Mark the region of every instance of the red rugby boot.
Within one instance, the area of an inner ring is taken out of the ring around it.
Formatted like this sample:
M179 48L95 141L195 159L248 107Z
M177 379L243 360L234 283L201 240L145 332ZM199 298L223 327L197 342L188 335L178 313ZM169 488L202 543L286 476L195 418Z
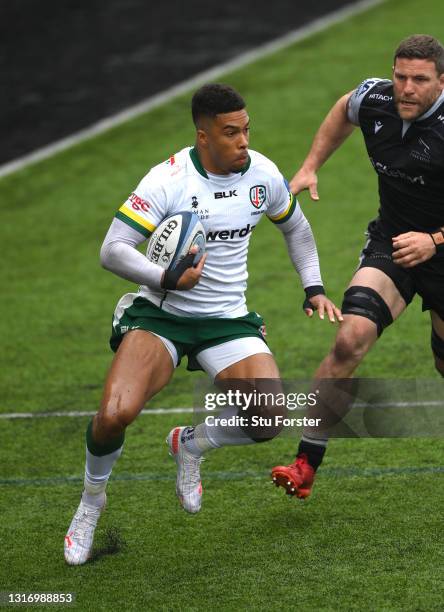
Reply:
M271 477L276 486L282 486L288 495L304 499L310 495L315 476L315 470L308 462L306 453L301 453L296 458L295 462L287 466L277 466L272 469L271 473Z

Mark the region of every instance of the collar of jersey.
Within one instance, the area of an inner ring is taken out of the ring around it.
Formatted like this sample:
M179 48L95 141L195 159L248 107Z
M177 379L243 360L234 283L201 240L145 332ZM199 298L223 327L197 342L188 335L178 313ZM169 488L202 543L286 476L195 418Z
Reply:
M201 176L209 180L209 177L206 171L202 165L199 158L196 148L192 147L189 152L192 161L195 168ZM247 172L251 164L251 159L248 155L248 159L244 167L234 173L243 175Z
M444 90L431 107L422 115L415 120L418 121L422 121L428 118L435 113L437 109L441 106L444 100Z

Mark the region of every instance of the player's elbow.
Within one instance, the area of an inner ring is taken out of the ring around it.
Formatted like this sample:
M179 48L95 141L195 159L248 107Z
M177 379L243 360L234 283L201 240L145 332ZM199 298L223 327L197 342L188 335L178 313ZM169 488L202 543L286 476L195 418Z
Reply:
M101 248L99 257L101 266L106 270L110 270L111 268L112 254L112 248L109 244L103 243Z
M294 239L299 240L301 236L305 236L308 234L312 235L311 225L301 210L301 212L296 219L291 219L279 228L282 232L286 238Z

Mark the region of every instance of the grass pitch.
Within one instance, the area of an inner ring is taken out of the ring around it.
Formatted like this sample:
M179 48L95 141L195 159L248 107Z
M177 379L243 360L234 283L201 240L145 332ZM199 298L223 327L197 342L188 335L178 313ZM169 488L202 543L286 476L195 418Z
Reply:
M163 441L171 426L188 422L189 415L141 416L128 432L125 449L109 487L109 504L98 529L93 562L77 569L63 565L62 540L81 492L85 418L1 420L0 487L2 557L0 591L75 592L78 610L236 609L369 610L441 610L444 596L441 577L444 563L440 530L444 498L442 440L333 440L311 499L304 503L287 499L267 482L268 468L293 456L297 440L283 438L268 444L213 452L203 466L204 506L199 516L187 516L174 498L174 463L169 459ZM0 332L3 342L0 369L3 413L96 410L111 354L106 350L114 302L132 286L99 268L97 252L113 214L148 168L194 140L187 95L113 131L0 181L1 228L3 252L3 313ZM303 159L319 122L336 99L368 76L389 76L393 49L400 39L414 32L428 32L444 40L441 1L431 0L422 14L413 0L394 0L224 78L247 98L252 124L251 147L269 155L290 178ZM362 246L367 222L377 212L376 178L366 157L360 134L356 132L320 173L320 202L313 205L305 194L300 199L317 238L325 284L331 297L339 303ZM309 377L330 346L335 330L329 323L305 319L300 308L302 293L278 231L265 221L257 229L251 243L249 305L266 317L269 342L285 378ZM364 377L435 377L429 346L429 321L416 301L392 328L388 330L357 372ZM176 373L174 383L151 402L152 407L191 406L195 378L181 367Z

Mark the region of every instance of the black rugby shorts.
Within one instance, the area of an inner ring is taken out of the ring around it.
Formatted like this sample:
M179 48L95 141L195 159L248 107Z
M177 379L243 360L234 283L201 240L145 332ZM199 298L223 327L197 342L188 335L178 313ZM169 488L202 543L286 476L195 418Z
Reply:
M389 276L408 305L417 293L422 299L422 310L434 310L444 321L444 258L435 256L429 260L412 268L404 268L394 263L392 257L393 249L391 239L369 234L369 239L361 253L359 269L366 267L373 267L379 269Z

